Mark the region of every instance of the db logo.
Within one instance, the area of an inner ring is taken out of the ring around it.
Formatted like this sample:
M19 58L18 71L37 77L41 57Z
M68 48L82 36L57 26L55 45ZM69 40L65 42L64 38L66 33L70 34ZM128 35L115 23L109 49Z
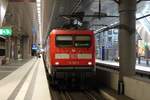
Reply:
M76 52L76 50L74 49L72 49L72 52Z

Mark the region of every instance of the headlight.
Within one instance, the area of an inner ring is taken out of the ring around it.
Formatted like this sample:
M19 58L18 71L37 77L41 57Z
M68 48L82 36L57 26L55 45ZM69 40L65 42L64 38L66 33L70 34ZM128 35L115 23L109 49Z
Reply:
M88 62L88 65L92 65L92 62Z
M55 65L59 65L59 62L55 62Z

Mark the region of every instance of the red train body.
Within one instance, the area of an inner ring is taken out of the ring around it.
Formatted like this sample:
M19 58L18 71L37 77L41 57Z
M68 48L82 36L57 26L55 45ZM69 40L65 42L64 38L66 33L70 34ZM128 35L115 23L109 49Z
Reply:
M95 68L95 42L94 35L93 31L87 30L82 30L60 29L53 29L49 36L49 56L50 64L51 74L55 74L58 72L82 72L94 72Z

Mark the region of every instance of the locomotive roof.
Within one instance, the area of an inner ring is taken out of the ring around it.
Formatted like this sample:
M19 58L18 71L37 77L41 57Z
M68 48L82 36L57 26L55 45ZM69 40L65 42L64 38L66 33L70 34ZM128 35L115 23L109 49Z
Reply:
M86 29L53 29L51 33L51 34L94 34L92 30ZM69 33L72 32L74 33ZM82 32L83 33L81 33L81 32Z

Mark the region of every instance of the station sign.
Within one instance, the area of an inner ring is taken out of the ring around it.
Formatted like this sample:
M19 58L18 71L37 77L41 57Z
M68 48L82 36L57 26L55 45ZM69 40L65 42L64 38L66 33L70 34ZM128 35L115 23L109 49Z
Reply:
M4 28L0 28L0 36L3 36L8 37L12 35L12 28L10 27L2 27Z
M37 50L38 48L36 44L32 44L32 50Z

